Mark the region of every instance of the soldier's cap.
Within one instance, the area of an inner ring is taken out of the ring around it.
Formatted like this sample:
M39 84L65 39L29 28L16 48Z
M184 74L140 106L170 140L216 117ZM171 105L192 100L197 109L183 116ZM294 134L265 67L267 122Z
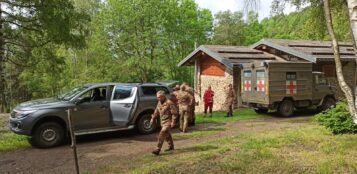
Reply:
M161 90L156 93L158 97L159 96L165 96L165 91Z

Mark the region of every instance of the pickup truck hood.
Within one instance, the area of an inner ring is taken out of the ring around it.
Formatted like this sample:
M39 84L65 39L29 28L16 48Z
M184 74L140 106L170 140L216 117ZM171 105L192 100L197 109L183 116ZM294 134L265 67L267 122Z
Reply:
M22 103L15 108L15 110L24 110L41 109L59 108L65 107L68 107L72 105L74 105L73 104L67 101L60 100L55 98L44 98L46 99L33 100Z

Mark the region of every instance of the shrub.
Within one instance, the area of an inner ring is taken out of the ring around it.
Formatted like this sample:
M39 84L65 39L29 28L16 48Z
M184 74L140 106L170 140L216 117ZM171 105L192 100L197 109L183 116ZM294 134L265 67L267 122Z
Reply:
M316 119L319 123L327 128L332 131L333 134L342 134L353 133L357 133L357 126L353 121L352 117L348 111L348 107L346 102L338 102L335 107L329 109L323 112L316 115Z

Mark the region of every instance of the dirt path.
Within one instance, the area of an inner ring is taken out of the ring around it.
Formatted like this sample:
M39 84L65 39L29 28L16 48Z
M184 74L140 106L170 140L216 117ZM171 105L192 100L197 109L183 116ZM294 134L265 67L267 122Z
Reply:
M81 171L86 171L105 166L108 164L115 162L116 165L120 165L120 161L126 160L136 156L149 153L155 148L157 133L149 135L138 135L132 131L82 136L78 138L78 151ZM0 153L0 173L74 173L74 168L72 151L68 144L60 147L49 149L38 149L32 148L19 150L10 152ZM204 136L193 138L179 138L175 140L175 144L176 148L180 148L225 136L235 135L241 132L256 131L263 131L285 127L289 127L300 126L306 123L299 116L291 119L273 118L246 120L221 124L202 124L190 129L195 130L219 127L224 127L225 129L217 133L211 134ZM178 134L177 129L173 133Z

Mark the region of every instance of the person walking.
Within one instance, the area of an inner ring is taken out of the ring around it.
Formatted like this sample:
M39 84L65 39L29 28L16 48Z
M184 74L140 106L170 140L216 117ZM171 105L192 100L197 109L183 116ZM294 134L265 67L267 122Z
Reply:
M230 117L231 116L232 118L233 114L233 105L236 101L236 95L233 88L232 84L230 84L226 87L225 91L226 97L225 105L226 109L225 109L227 113L226 117Z
M170 151L174 150L174 143L171 134L170 129L174 127L176 118L178 116L178 112L176 107L174 103L171 100L167 99L164 91L160 90L156 94L158 102L157 106L154 112L150 121L151 126L157 118L158 117L160 117L161 129L160 134L159 132L158 140L157 149L151 152L155 155L159 155L164 142L166 140L169 146L169 147L166 151Z
M204 104L204 117L206 117L207 115L207 111L209 108L209 114L210 114L209 116L212 117L213 100L214 95L214 91L212 90L210 84L206 90L205 90L203 98Z
M193 124L191 125L195 125L195 114L196 102L195 98L194 89L188 85L186 84L185 83L186 89L186 91L191 95L193 99L192 103L189 107L190 112L188 113L190 114L189 117L189 122Z
M188 121L190 114L190 106L192 105L193 101L193 96L186 91L186 87L185 85L181 85L180 90L177 96L179 109L180 119L180 129L183 133L187 133Z

